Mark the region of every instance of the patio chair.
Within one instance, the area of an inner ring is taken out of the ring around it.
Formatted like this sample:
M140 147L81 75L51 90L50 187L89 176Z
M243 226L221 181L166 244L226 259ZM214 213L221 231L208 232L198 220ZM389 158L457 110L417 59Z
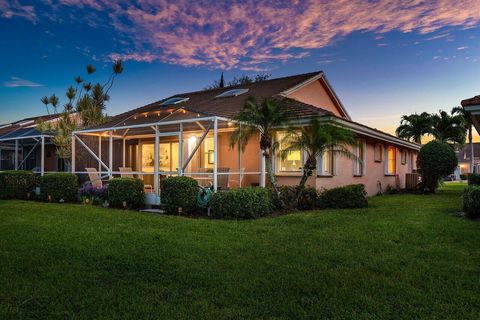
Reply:
M217 189L220 190L227 190L229 185L229 174L230 168L218 168L217 184L218 184ZM224 174L219 174L222 173Z
M202 187L208 187L212 185L212 179L213 169L209 168L198 168L197 171L200 174L194 175L196 176L192 177L198 181L198 185ZM211 173L209 174L202 174L204 173Z
M86 172L87 170L89 180L93 187L98 188L102 188L103 186L103 181L102 181L100 173L98 172L96 168L85 168Z
M131 167L119 167L120 175L123 178L134 178L133 172ZM145 184L144 186L144 190L147 192L153 192L153 186L148 184Z
M241 189L244 176L245 168L241 168L239 172L241 173L238 176L238 180L234 179L232 179L228 182L234 182L239 189L240 187ZM230 185L229 186L230 188Z

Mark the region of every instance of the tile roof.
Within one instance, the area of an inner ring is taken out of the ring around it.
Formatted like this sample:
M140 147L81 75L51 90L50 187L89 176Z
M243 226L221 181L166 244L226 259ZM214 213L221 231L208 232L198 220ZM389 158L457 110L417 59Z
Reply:
M26 118L0 126L0 139L15 136L17 131L24 133L26 129L34 129L39 122L51 120L58 118L61 114L51 114L49 115L45 115ZM28 130L32 132L34 131Z
M473 105L480 105L480 95L478 95L471 98L465 99L461 101L461 104L463 107Z
M331 112L302 102L281 96L280 93L304 82L315 76L322 74L322 71L303 74L273 79L255 83L215 89L183 93L174 95L167 98L121 114L112 117L110 121L100 126L89 128L108 128L122 125L127 121L128 125L135 124L143 124L156 122L160 119L137 117L134 122L132 118L138 115L146 114L154 112L164 112L164 110L170 111L182 108L192 113L196 113L203 116L209 116L214 115L229 118L231 118L243 109L246 101L251 95L260 101L267 97L281 101L285 107L293 111L296 118L306 118L314 116L331 115ZM240 95L222 98L215 98L220 94L226 91L239 88L248 89L248 92ZM175 97L180 97L189 98L187 101L168 106L162 105L163 102Z

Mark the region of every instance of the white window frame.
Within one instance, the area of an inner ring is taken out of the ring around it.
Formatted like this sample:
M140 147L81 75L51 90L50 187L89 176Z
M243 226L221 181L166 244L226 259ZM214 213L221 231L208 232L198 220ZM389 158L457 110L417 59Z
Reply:
M274 158L274 172L279 175L301 175L303 171L303 167L305 162L306 155L304 151L300 148L300 165L298 170L292 171L282 171L281 168L281 162L282 160L280 154L281 156L281 149L280 147L277 153L273 158ZM279 137L282 135L286 134L286 132L282 131L278 132L277 131L276 138L277 140L280 144L280 140Z
M375 143L374 146L374 161L377 162L382 162L384 158L385 146L379 143Z
M330 150L326 150L325 152L331 152L331 157L332 157L331 161L331 165L332 167L330 171L332 172L327 172L324 170L324 166L323 155L325 154L320 155L318 159L317 160L317 171L319 176L330 177L336 175L336 157L335 153Z
M361 177L359 176L364 176L366 173L366 142L364 141L359 141L357 145L355 145L354 150L354 154L357 158L358 159L354 159L354 176ZM362 154L361 159L359 159L360 150L361 148L363 149L363 153Z

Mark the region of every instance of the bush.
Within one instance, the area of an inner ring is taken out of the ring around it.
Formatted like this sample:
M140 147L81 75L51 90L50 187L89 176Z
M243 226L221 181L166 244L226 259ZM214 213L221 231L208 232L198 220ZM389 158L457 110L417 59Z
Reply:
M480 186L474 185L473 186L469 186L465 188L463 196L463 209L467 216L471 218L480 218Z
M28 171L5 171L0 173L0 199L27 199L30 192L30 195L35 187L36 181L36 177L32 172Z
M279 186L280 196L281 199L285 205L285 209L284 207L283 210L311 210L315 209L318 201L318 193L316 189L312 187L305 187L299 200L297 205L295 202L298 186ZM278 198L273 189L271 189L271 196L273 208L277 210L281 210L282 209Z
M47 174L41 177L40 178L40 199L44 201L59 202L78 202L78 178L75 174L67 173L53 173L51 174Z
M164 206L167 213L174 214L178 213L179 208L182 208L182 212L187 213L191 212L196 208L197 200L197 196L199 189L197 181L190 177L178 176L176 177L169 177L161 181L161 201Z
M108 199L108 189L106 186L99 188L97 188L93 187L91 183L87 183L79 190L79 194L81 202L87 204L101 205L105 203Z
M145 199L143 180L132 178L114 178L109 180L108 187L108 202L111 207L119 208L138 209L143 207Z
M257 187L249 187L245 188L235 189L218 192L213 195L210 205L213 217L221 218L248 219L264 216L271 212L272 207L271 196L271 191L265 188Z
M460 179L463 180L467 180L468 178L468 174L460 174Z
M422 182L424 191L434 193L438 187L440 179L444 176L451 174L457 166L458 160L452 147L444 143L435 140L428 143L422 147L419 153L418 160L420 168L420 173L422 177Z
M362 184L354 184L336 188L325 190L320 194L319 198L318 207L323 208L335 208L339 209L352 208L363 208L368 206L367 194L365 190L365 186Z
M480 175L476 173L469 173L467 176L468 181L468 185L476 185L476 186L480 185Z

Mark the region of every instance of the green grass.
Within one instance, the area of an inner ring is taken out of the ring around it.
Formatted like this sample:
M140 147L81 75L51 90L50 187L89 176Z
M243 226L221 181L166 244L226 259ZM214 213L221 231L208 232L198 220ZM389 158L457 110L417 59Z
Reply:
M15 201L0 201L0 319L93 319L245 319L249 318L280 319L328 318L335 319L478 319L480 312L480 222L471 221L452 215L460 210L463 185L458 184L447 186L436 195L394 195L371 198L368 210L336 210L300 213L253 221L222 221L161 216L75 205L62 205Z

